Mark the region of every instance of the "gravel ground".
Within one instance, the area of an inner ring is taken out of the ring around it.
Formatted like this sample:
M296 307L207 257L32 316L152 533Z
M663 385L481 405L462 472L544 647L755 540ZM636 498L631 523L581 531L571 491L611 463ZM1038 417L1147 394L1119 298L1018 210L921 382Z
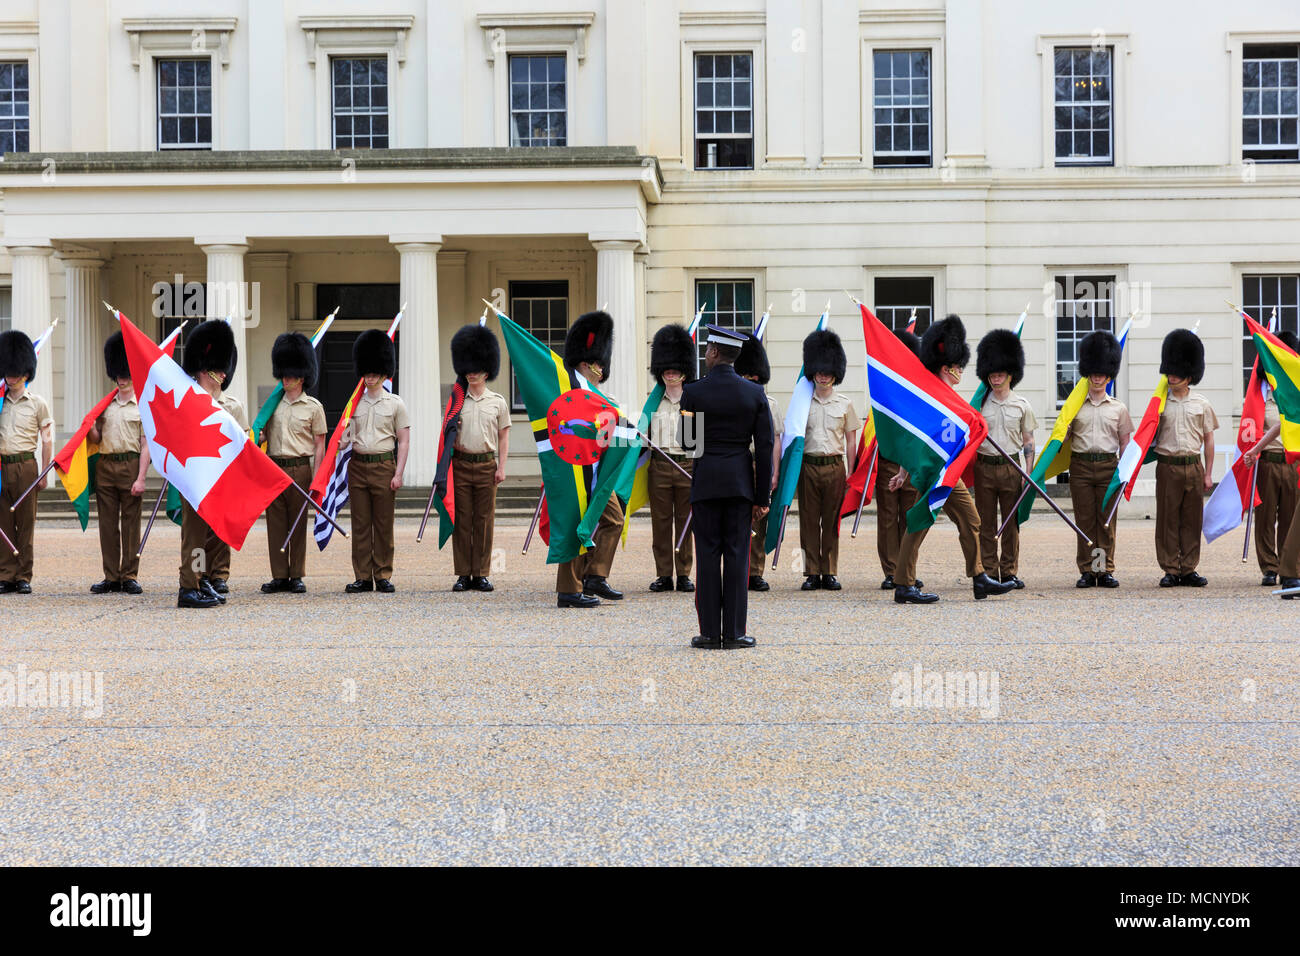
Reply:
M592 611L556 610L543 549L521 557L522 521L498 527L496 593L451 595L451 551L414 543L416 522L400 521L395 595L343 595L351 576L346 541L309 556L309 595L262 596L256 587L269 576L262 526L234 559L230 604L209 612L174 608L179 528L160 523L145 553L142 598L87 593L100 575L96 534L56 520L40 526L34 596L1 595L0 695L21 669L102 672L102 713L83 707L0 706L0 864L812 863L985 864L1300 864L1297 603L1270 598L1253 563L1240 562L1240 532L1204 550L1208 589L1158 589L1150 520L1120 523L1118 591L1074 590L1073 537L1052 515L1037 515L1023 533L1025 591L974 603L953 528L942 523L925 543L919 573L945 600L933 607L898 607L880 590L872 520L842 546L840 592L800 593L793 568L768 574L774 590L750 598L754 651L693 651L686 643L697 630L690 596L645 592L653 576L648 523L638 520L610 579L628 598ZM984 696L919 707L908 699L918 665L923 673L975 672Z

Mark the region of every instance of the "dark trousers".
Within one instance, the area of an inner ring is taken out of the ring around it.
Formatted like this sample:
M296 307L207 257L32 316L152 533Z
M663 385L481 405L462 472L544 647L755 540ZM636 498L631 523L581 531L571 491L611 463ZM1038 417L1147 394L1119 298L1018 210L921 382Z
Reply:
M895 463L880 457L877 463L874 497L877 508L877 550L883 574L890 577L895 574L901 541L907 532L906 513L917 501L919 494L910 482L906 482L896 491L889 491L889 483L901 468Z
M0 471L0 528L11 540L20 553L15 556L0 540L0 581L31 583L34 563L34 535L38 492L34 491L25 498L15 511L10 510L18 496L35 481L39 472L35 459L3 465Z
M653 451L648 466L648 499L652 523L652 551L658 577L690 576L693 563L693 551L690 536L684 540L680 550L675 547L691 509L690 496L691 478L681 473L674 464ZM687 459L679 464L689 473L693 471L693 460Z
M271 574L274 579L301 578L305 576L307 537L308 526L313 523L312 514L306 513L298 522L286 551L281 551L291 526L303 507L305 500L297 489L290 486L268 505L265 513ZM313 475L310 464L288 466L280 466L285 473L302 488L309 488Z
M95 482L99 535L104 578L114 582L133 581L137 579L139 566L138 554L141 532L142 497L131 494L131 488L139 474L139 458L118 461L101 454L97 459Z
M1117 458L1109 458L1098 462L1073 457L1069 469L1069 486L1075 522L1092 540L1092 545L1076 535L1076 564L1080 573L1114 573L1115 567L1117 513L1107 524L1104 498L1117 466ZM1100 555L1093 554L1095 549L1102 551ZM1109 507L1114 508L1115 503L1112 499ZM1117 494L1123 494L1122 486Z
M179 584L182 589L195 589L199 587L200 578L205 576L212 580L225 580L229 574L230 547L218 537L186 500L182 499L181 562L179 568ZM219 576L215 573L218 567L224 567L224 572Z
M457 576L472 576L487 577L491 569L497 487L495 480L497 460L472 462L456 455L452 466L454 485L455 523L452 538L454 571Z
M593 533L593 547L569 561L557 564L556 593L576 593L583 590L583 577L590 576L605 578L609 575L620 538L624 521L624 512L622 504L617 495L611 494Z
M1297 465L1259 460L1256 485L1261 501L1255 512L1254 528L1257 559L1262 573L1277 573L1279 566L1279 550L1287 539L1297 501Z
M395 492L391 488L391 482L396 472L395 460L391 459L375 462L362 462L354 455L349 462L349 504L352 522L352 563L356 579L364 581L392 578L395 546L394 537Z
M692 526L697 556L696 606L701 636L710 640L738 638L746 634L750 538L753 505L751 499L734 497L693 502Z
M1156 488L1157 508L1155 542L1158 563L1164 572L1178 575L1194 572L1199 564L1204 502L1204 468L1202 463L1183 465L1158 462L1156 469Z

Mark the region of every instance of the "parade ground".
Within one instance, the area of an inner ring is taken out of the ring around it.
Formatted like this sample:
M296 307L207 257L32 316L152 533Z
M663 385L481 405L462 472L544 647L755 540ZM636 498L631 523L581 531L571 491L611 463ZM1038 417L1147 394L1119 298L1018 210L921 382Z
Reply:
M609 578L627 597L593 610L557 610L544 545L521 557L525 521L499 523L494 594L452 594L451 550L437 551L434 531L417 547L415 520L399 519L394 594L343 595L351 575L346 541L309 555L308 595L264 595L257 588L269 575L262 522L234 558L229 605L210 611L175 609L179 528L157 524L142 561L143 597L88 594L101 575L97 536L59 518L39 525L33 596L0 595L0 690L11 689L0 716L0 864L1300 864L1299 604L1268 596L1254 562L1242 564L1240 530L1203 550L1207 589L1158 589L1152 521L1126 520L1118 531L1118 590L1075 590L1074 536L1057 518L1037 512L1022 534L1022 592L974 602L952 525L941 521L922 549L919 576L944 599L934 607L896 606L880 585L872 518L841 549L842 592L799 592L801 576L789 566L799 535L793 517L770 593L750 595L751 650L691 650L696 625L691 595L647 593L653 574L648 521L637 519ZM84 677L78 699L43 694L57 675Z

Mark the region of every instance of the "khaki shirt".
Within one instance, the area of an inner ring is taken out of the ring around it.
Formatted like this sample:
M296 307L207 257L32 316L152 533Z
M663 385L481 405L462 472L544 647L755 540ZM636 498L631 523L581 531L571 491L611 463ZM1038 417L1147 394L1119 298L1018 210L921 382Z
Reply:
M1072 452L1100 454L1119 454L1121 431L1132 435L1132 422L1126 406L1112 396L1107 395L1099 402L1095 402L1089 394L1085 399L1078 413L1070 425L1067 433L1070 438Z
M23 396L15 401L10 396L6 396L0 409L0 454L11 455L38 451L38 442L41 432L49 429L47 434L51 441L53 437L53 419L47 401L28 390L24 390Z
M661 400L658 407L652 416L650 434L652 441L666 452L683 456L686 452L678 440L681 395L677 401L673 401L665 394Z
M1272 393L1265 402L1264 429L1265 433L1271 428L1280 424L1280 414ZM1271 452L1285 452L1280 432L1263 450Z
M247 432L250 426L244 409L241 402L233 396L223 393L217 401L221 408L233 417L242 430Z
M772 420L775 445L779 452L783 435L784 423L783 418L780 413L779 406L775 399L769 393L766 397L768 402Z
M314 397L301 393L293 402L283 397L268 421L265 433L268 454L275 457L290 458L312 457L314 453L316 436L324 436L327 430L325 414L322 404Z
M833 390L829 398L823 400L814 392L810 405L804 450L804 455L844 455L846 450L846 436L860 428L861 424L850 398L842 393Z
M1202 453L1206 436L1218 428L1219 422L1213 409L1203 395L1189 391L1183 399L1176 399L1171 392L1167 397L1164 411L1161 415L1154 448L1158 454L1174 456L1188 456Z
M1032 433L1038 425L1029 401L1011 391L1005 401L999 401L991 391L987 395L982 411L983 416L988 426L989 437L998 443L1008 454L1013 455L1020 451L1024 443L1023 436L1025 432ZM990 456L999 455L998 450L987 440L979 447L979 452Z
M460 417L460 424L455 447L469 454L498 453L500 429L509 429L512 425L508 403L502 395L487 389L477 399L467 391Z
M97 423L100 433L99 449L101 453L114 454L139 453L141 449L142 435L142 423L136 399L132 391L125 400L118 390Z
M353 416L346 427L346 437L351 439L354 453L371 455L395 451L398 431L410 425L407 408L399 396L382 389L378 397L372 397L366 388L361 396Z

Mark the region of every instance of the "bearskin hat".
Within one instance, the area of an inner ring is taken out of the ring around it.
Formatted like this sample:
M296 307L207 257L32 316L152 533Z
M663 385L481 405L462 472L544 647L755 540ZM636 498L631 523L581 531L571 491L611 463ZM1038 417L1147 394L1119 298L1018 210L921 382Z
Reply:
M835 385L842 384L847 368L847 358L839 336L833 330L815 330L807 336L803 343L803 363L805 376L814 382L816 374L828 374L832 376Z
M106 375L111 379L130 378L131 375L122 332L118 330L104 342L104 359Z
M580 363L599 364L603 367L601 383L608 379L612 357L614 326L613 318L604 311L598 310L580 315L570 327L566 335L563 358L565 365L574 370Z
M662 376L665 371L674 370L682 372L688 382L694 380L697 361L697 348L686 328L676 323L663 326L655 334L652 340L650 355L650 372L662 385Z
M734 364L735 371L743 377L754 376L760 385L766 385L770 380L771 373L769 360L763 343L755 336L750 335L743 343L738 356Z
M1103 375L1111 379L1117 378L1122 358L1122 348L1117 338L1110 331L1098 330L1088 334L1078 344L1078 369L1080 377L1086 378L1092 375Z
M185 340L183 359L183 370L193 377L204 371L225 371L228 381L238 363L233 330L226 321L218 319L211 319L201 323L193 329Z
M355 341L353 347L353 361L355 374L360 377L370 374L378 374L390 379L396 375L397 369L396 351L394 343L385 332L375 329L369 329L362 332Z
M457 377L465 378L468 374L485 372L488 380L494 380L500 372L500 348L496 336L487 328L475 322L463 326L453 335L450 346L453 368Z
M917 335L904 329L894 331L895 336L915 355L919 356L921 340Z
M1160 374L1171 375L1189 380L1191 385L1197 385L1205 374L1205 356L1204 345L1196 334L1186 329L1175 329L1166 336L1162 344Z
M1014 332L1004 329L995 329L986 334L978 344L976 352L976 375L987 384L989 375L999 372L1007 373L1010 377L1010 387L1015 388L1023 378L1025 363L1025 354L1020 338Z
M933 374L937 375L944 366L966 367L970 358L970 349L967 343L965 329L961 319L956 315L950 315L945 318L931 324L921 338L919 357L926 368Z
M1285 345L1294 352L1300 352L1300 339L1295 332L1288 330L1278 332L1277 338Z
M271 356L273 377L277 379L296 378L303 380L303 390L309 390L314 386L317 376L318 368L315 350L308 338L300 332L281 333L274 341Z
M0 334L0 375L6 378L23 376L28 383L35 377L37 366L37 356L31 339L23 331L11 330Z

